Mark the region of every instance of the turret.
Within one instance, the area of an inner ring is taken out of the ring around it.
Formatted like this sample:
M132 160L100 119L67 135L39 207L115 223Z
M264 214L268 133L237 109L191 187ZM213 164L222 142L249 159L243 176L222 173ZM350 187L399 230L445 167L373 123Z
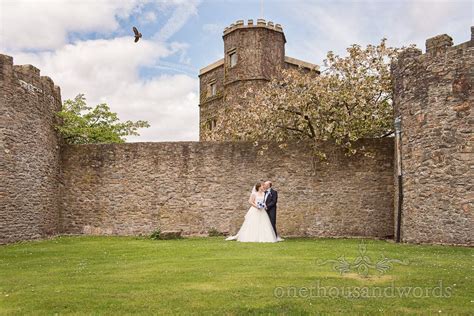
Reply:
M224 82L225 85L231 84L236 81L249 80L269 80L272 76L276 75L281 71L280 67L284 67L285 57L285 47L286 39L280 24L275 24L271 21L267 22L262 19L258 19L256 25L253 20L248 20L247 25L245 25L243 20L239 20L232 24L224 30L223 36L224 44L224 73L225 77Z

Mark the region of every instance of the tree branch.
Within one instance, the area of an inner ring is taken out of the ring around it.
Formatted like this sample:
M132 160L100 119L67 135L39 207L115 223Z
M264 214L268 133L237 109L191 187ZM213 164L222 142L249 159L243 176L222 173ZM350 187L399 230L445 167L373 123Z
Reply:
M309 134L305 131L297 128L294 128L286 126L280 125L276 125L276 127L288 130L295 131L307 136L311 137L311 134Z
M283 110L283 111L295 114L300 116L304 116L304 114L302 112L294 110L286 109L280 107L279 110Z
M375 100L374 105L377 105L378 102L383 93L383 92L381 89L380 92L376 99Z
M394 132L392 129L391 131L390 131L385 134L380 137L382 138L387 137L388 136Z
M314 128L308 115L305 115L304 117L307 122L309 130L310 130L312 138L316 138L316 134Z

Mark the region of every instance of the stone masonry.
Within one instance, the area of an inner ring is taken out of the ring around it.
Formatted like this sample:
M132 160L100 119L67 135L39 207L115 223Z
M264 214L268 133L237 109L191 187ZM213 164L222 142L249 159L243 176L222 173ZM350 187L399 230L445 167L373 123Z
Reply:
M61 224L60 233L132 235L148 234L158 227L164 230L183 230L183 235L206 235L209 229L214 228L222 232L236 233L249 207L248 200L253 184L260 179L272 179L279 196L277 225L284 236L356 236L385 237L393 235L393 218L392 214L393 194L393 138L367 140L362 142L376 153L375 159L356 156L351 158L345 157L342 151L330 149L329 164L316 162L314 166L309 147L303 144L294 145L284 150L273 144L263 156L258 153L258 148L247 142L187 142L165 143L137 143L101 145L65 145L62 157L63 175Z
M61 103L60 90L49 77L41 76L38 69L30 65L14 66L12 57L0 54L0 243L12 242L55 234L58 226L60 201L59 188L60 178L60 139L52 126L56 121L54 112L61 110Z
M462 244L472 245L474 241L474 192L473 188L474 170L473 138L474 112L474 40L455 46L449 35L441 35L426 40L426 53L422 54L420 50L410 49L400 56L398 63L393 64L395 116L401 116L402 126L401 158L403 174L403 199L401 229L401 240L408 242ZM474 36L474 28L471 28L471 36Z

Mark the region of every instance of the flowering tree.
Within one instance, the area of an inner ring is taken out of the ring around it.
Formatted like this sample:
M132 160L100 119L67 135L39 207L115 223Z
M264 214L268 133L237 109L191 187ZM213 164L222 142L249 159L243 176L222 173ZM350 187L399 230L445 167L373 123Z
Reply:
M255 105L249 106L236 105L222 110L216 128L208 132L207 138L213 140L228 139L285 141L292 140L310 140L314 145L315 153L324 159L325 155L316 145L321 141L332 141L346 149L346 155L354 154L357 150L352 144L360 138L382 137L390 134L393 129L392 85L390 71L390 63L402 49L386 47L386 39L383 39L378 46L368 45L365 49L358 45L353 45L348 48L346 57L341 57L330 51L324 63L324 68L319 75L314 71L299 69L283 69L281 78L274 78L262 89L247 92L254 98ZM265 128L254 128L261 125Z

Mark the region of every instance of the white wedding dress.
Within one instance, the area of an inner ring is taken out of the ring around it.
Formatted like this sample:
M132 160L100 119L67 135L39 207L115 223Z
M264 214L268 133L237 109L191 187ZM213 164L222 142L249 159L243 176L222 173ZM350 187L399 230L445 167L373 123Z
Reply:
M276 242L278 241L272 226L268 215L265 209L259 209L251 206L247 213L246 213L244 221L240 229L236 235L228 237L226 240L236 240L242 242ZM264 198L263 193L261 196L256 193L252 193L255 197L255 204L263 203Z

